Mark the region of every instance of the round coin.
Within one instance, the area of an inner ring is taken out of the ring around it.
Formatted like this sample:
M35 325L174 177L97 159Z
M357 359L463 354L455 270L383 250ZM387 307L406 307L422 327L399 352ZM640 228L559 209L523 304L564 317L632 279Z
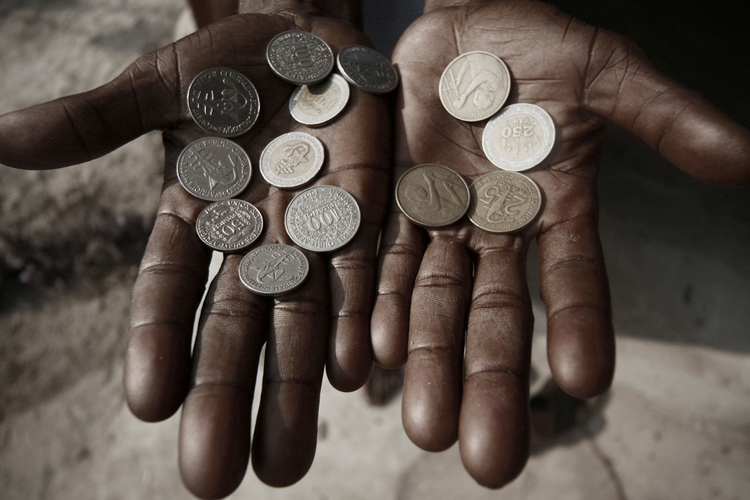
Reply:
M292 246L281 244L270 244L261 246L252 250L241 261L238 269L240 280L249 290L261 295L274 296L287 293L299 287L307 277L309 270L309 265L308 261L302 252Z
M287 233L294 242L301 247L311 251L320 252L332 251L342 247L354 237L359 227L361 218L360 211L356 201L349 193L342 189L334 186L323 185L309 188L298 194L288 206L285 215L285 225Z
M363 46L349 46L341 50L337 57L337 67L345 79L357 87L369 93L381 94L393 91L398 86L398 75L388 59L373 49Z
M259 236L263 228L263 222L262 215L256 207L247 201L236 199L231 199L213 203L205 208L199 215L196 222L196 231L199 237L206 245L215 250L226 252L233 252L251 245Z
M200 139L189 144L181 153L177 161L177 173L179 181L187 191L198 198L209 201L218 201L234 197L244 190L249 183L252 173L251 162L246 152L237 144L227 139L211 137Z
M327 77L333 68L334 60L331 48L320 38L310 33L302 31L288 31L276 35L269 43L266 50L266 54L269 65L276 75L286 81L298 85L306 85L318 83Z
M299 86L293 93L289 102L290 113L297 122L310 126L322 125L332 120L346 107L350 96L349 84L338 74L333 73L325 80L317 84Z
M397 183L395 196L398 206L407 217L416 224L425 227L439 227L449 225L461 219L468 209L470 199L468 186L462 177L452 170L444 166L433 164L426 164L413 167L402 175Z
M324 161L324 149L322 143L312 135L301 132L291 132L278 137L268 144L262 153L259 161L261 175L272 185L282 188L292 188L302 186L311 180L320 170Z
M189 110L195 122L204 130L214 135L224 137L236 137L248 131L254 124L259 114L260 105L257 91L249 79L242 74L230 68L219 67L206 70L196 76L190 85L187 96Z
M541 193L537 185L528 177L520 173L499 171L484 175L475 181L470 187L470 205L468 211L468 216L472 223L485 230L495 233L509 233L519 230L529 224L537 215L541 206Z
M548 156L552 149L555 141L555 126L549 114L541 108L532 104L521 103L508 106L488 121L483 134L482 145L486 156L493 164L502 169L513 171L521 171L529 169L539 164Z
M451 115L460 120L470 122L481 121L494 115L504 104L509 94L511 81L508 68L500 58L487 52L476 51L463 54L452 61L445 69L440 79L439 86L439 93L441 101L444 107Z

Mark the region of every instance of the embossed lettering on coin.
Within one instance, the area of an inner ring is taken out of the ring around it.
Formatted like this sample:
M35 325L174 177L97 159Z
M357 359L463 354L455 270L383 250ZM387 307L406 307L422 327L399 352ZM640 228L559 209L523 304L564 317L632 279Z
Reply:
M263 222L262 215L256 207L247 201L236 199L231 199L213 203L205 208L198 217L196 223L196 230L199 237L207 246L218 251L231 252L244 248L252 244L259 236L263 228Z
M359 208L355 199L343 189L333 186L317 186L306 189L296 196L288 206L285 215L285 224L287 233L296 244L305 249L318 252L333 251L345 245L354 237L359 227L361 217Z
M327 77L333 68L334 62L333 54L329 46L320 38L310 33L302 31L288 31L279 34L272 39L266 49L267 60L272 70L283 80L299 85L306 85L318 83Z
M177 174L180 182L187 191L198 198L210 201L217 201L232 198L244 190L250 181L252 170L249 157L241 147L228 139L216 138L204 138L189 144L181 153L177 161Z
M495 114L502 106L508 97L510 89L510 73L504 62L496 56L486 52L476 51L463 54L456 58L445 68L439 83L439 95L444 108L453 116L458 119L470 122L481 121Z
M468 215L472 223L481 228L494 233L507 233L517 231L529 224L537 215L541 206L541 193L537 185L528 177L520 173L500 171L484 175L475 181L470 187L471 200Z
M350 96L349 84L339 75L332 72L327 79L320 83L313 85L307 85L299 86L293 93L289 103L290 112L293 118L300 123L310 126L322 125L330 121L337 116L346 106Z
M512 171L521 171L529 169L541 163L549 154L553 147L555 139L555 126L550 116L541 108L535 105L523 103L509 105L487 122L483 135L483 149L488 159L499 168Z
M289 188L301 186L310 181L320 170L324 161L324 149L322 143L312 135L301 132L291 132L277 138L267 145L260 157L260 171L266 181L275 186L283 188Z
M204 130L214 135L224 137L236 137L248 131L254 124L259 114L260 105L257 91L249 79L240 73L229 68L219 67L209 69L197 75L190 85L188 92L188 107L195 122Z
M398 75L389 60L373 49L363 46L349 46L340 51L337 58L337 65L343 77L354 85L365 91L376 94L389 93L398 86Z
M444 166L433 164L424 164L412 168L403 174L396 185L396 200L401 211L411 220L418 225L426 227L439 227L449 225L461 219L468 209L469 203L469 189L462 177L452 170Z
M251 251L242 259L238 270L240 279L244 286L257 294L274 296L287 293L297 288L303 283L309 272L309 263L302 252L291 246L280 244L262 245Z

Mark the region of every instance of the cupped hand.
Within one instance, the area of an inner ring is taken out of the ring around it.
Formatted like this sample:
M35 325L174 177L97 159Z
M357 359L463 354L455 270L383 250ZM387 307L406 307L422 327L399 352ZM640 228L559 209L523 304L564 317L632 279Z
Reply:
M569 394L580 397L596 396L609 388L614 370L615 349L607 279L597 227L598 216L596 178L604 125L609 119L632 131L687 173L704 181L725 185L741 185L750 183L750 134L709 103L658 73L630 40L584 24L546 4L530 0L507 0L494 2L428 2L427 12L404 33L392 56L402 79L395 110L395 182L408 167L428 163L444 164L459 173L469 182L498 169L487 160L480 145L485 122L469 123L457 120L442 107L437 88L444 68L458 55L472 51L487 51L502 58L511 72L512 86L508 103L534 103L549 112L556 126L557 144L550 161L525 173L539 185L544 200L539 216L523 230L507 235L491 234L472 225L467 218L444 228L425 230L414 225L393 205L384 231L378 292L372 320L373 351L376 362L390 368L406 362L402 417L406 433L420 447L438 452L458 441L463 462L469 473L481 484L498 488L520 474L528 455L528 412L530 353L533 318L525 271L526 251L534 238L539 242L541 293L547 312L548 359L555 380Z

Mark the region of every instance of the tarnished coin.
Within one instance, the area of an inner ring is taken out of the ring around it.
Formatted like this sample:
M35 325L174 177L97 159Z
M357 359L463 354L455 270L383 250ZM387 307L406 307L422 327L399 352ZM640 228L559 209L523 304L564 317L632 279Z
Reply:
M332 251L342 247L354 237L359 227L361 218L360 211L356 201L349 193L342 189L334 186L323 185L309 188L298 194L288 206L285 215L285 224L287 233L294 242L301 247L311 251L320 252Z
M209 201L217 201L231 198L236 196L246 188L250 181L252 173L251 162L246 152L237 144L227 139L213 137L200 139L189 144L181 153L177 161L177 173L179 181L188 192L197 197Z
M539 164L548 156L552 149L555 141L555 126L549 114L541 108L532 104L521 103L509 105L488 121L484 131L482 143L485 154L492 163L501 169L513 171L521 171L529 169Z
M188 107L195 122L204 130L214 135L224 137L236 137L248 131L254 124L259 114L260 105L257 91L249 79L242 74L230 68L218 67L206 70L195 77L188 90Z
M263 228L263 222L262 215L256 207L247 201L236 199L231 199L213 203L205 208L199 215L196 222L196 231L199 237L206 245L215 250L226 252L233 252L249 246L258 238Z
M324 161L324 149L322 143L312 135L301 132L291 132L280 136L267 145L260 157L260 172L269 184L282 188L291 188L301 186L310 181L320 170Z
M470 194L471 198L468 216L472 223L481 228L494 233L509 233L519 230L529 224L537 215L541 206L541 193L537 185L529 178L521 173L499 171L484 175L475 181L470 187Z
M327 77L334 67L334 59L332 51L325 41L310 33L302 31L288 31L279 34L270 41L266 50L267 60L272 70L283 80L298 85L308 85L318 83Z
M244 286L257 294L273 296L287 293L299 287L307 277L309 270L309 265L308 261L302 252L291 246L280 244L262 245L248 253L241 261L238 270L240 279Z
M345 79L357 87L369 93L381 94L393 91L398 86L398 75L389 60L373 49L363 46L350 46L342 49L337 56L337 67Z
M402 175L397 184L395 196L399 207L404 214L417 225L428 227L439 227L449 225L461 219L468 209L470 199L468 186L462 177L452 170L444 166L433 164L426 164L413 167Z
M292 94L289 105L291 115L298 122L310 126L322 125L332 120L346 107L350 96L349 84L338 74L333 73L325 80L317 84L299 86Z
M463 54L456 58L445 68L439 83L439 95L444 108L453 116L459 120L471 122L481 121L494 115L504 104L509 94L511 81L508 68L500 58L487 52L476 51Z

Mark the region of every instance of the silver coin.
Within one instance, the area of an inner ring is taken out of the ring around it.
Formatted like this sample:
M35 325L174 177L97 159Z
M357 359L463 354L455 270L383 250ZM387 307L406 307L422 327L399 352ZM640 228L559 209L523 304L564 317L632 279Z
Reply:
M294 242L301 247L311 251L320 252L332 251L341 248L354 237L360 225L361 215L356 201L349 193L342 189L334 186L323 185L309 188L297 195L288 206L285 215L285 225L287 233Z
M489 120L484 130L482 142L483 149L487 157L493 164L502 169L512 171L521 171L529 169L541 163L549 154L554 146L555 138L555 126L549 114L543 109L533 104L520 103L507 106Z
M248 131L255 123L259 114L260 104L257 91L249 79L239 72L229 68L219 67L206 70L196 76L189 86L187 97L189 110L195 122L204 130L214 135L224 137L236 137Z
M349 84L340 75L333 73L325 80L317 84L299 86L293 93L289 102L290 113L297 122L310 126L322 125L330 121L340 114L347 104L350 96Z
M291 132L278 137L268 144L261 155L259 163L260 172L267 182L277 187L284 188L292 188L301 186L309 182L320 170L323 164L325 155L322 143L312 135L301 132Z
M381 94L393 91L398 86L398 75L389 60L373 49L363 46L349 46L341 50L337 57L337 67L345 79L357 87L369 93Z
M499 57L486 52L476 51L463 54L452 61L445 69L440 79L439 86L439 95L444 108L453 116L461 121L475 122L489 118L497 112L505 102L510 92L510 73L504 62Z
M196 231L199 237L206 245L215 250L226 252L233 252L251 245L259 236L263 228L263 219L259 210L249 202L237 199L231 199L213 203L205 208L199 215L196 222Z
M471 222L482 229L495 233L509 233L517 231L530 224L540 211L542 199L538 186L529 178L523 174L509 171L499 171L484 175L476 180L470 187L470 194L471 198L468 216Z
M249 183L252 175L252 169L250 160L246 152L237 144L227 139L210 137L201 139L189 144L181 153L177 161L177 173L179 181L187 191L198 198L209 201L218 201L234 197L243 191Z
M413 167L403 174L397 183L395 196L398 206L405 215L416 224L425 227L440 227L449 225L461 219L468 209L470 199L468 186L462 177L452 170L444 166L433 164L426 164Z
M309 265L308 261L302 252L292 246L280 244L262 245L248 253L241 261L238 270L240 279L244 286L256 293L262 295L274 296L287 293L299 287L305 280L309 271Z
M303 31L288 31L276 35L269 43L266 50L267 60L272 70L283 80L298 85L308 85L317 83L325 79L333 69L334 61L332 50L325 41L313 34Z

